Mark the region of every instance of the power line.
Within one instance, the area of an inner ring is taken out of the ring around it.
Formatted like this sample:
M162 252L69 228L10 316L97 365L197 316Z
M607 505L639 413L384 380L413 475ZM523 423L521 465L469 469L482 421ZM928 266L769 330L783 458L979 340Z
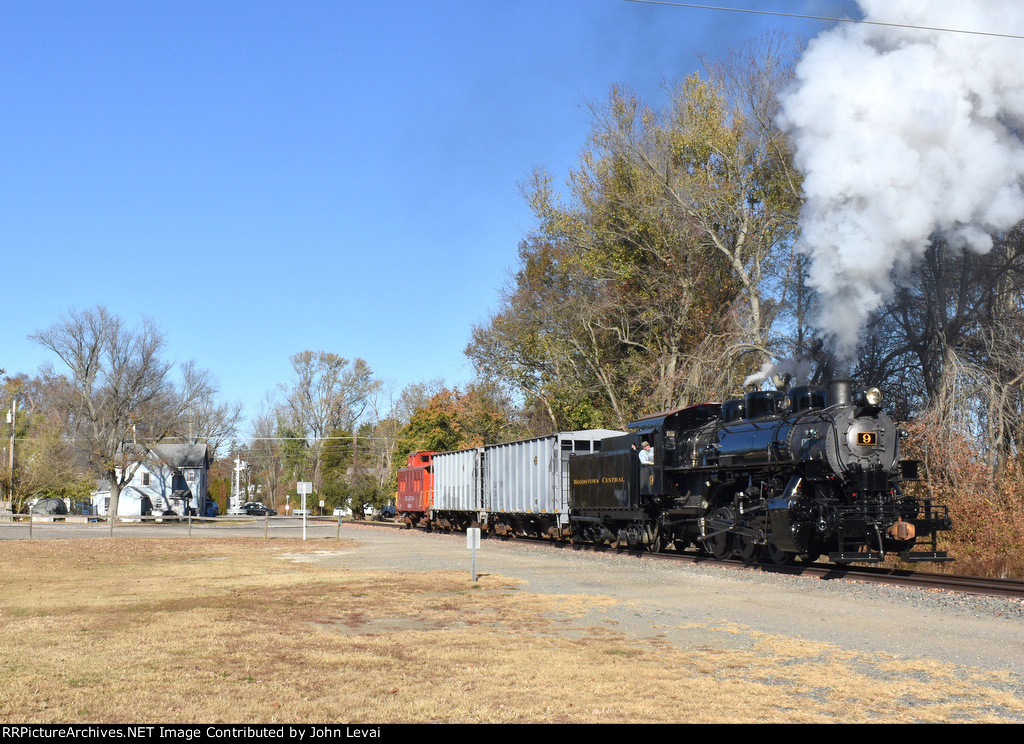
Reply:
M861 20L856 19L813 15L720 6L705 5L664 0L624 0L629 2L680 7L694 9L753 14L839 23L849 23L953 33L976 35L1013 39L1024 39L1024 36L1020 35L952 28L924 26L877 21Z
M145 442L144 446L156 446L162 444L174 444L178 443L195 444L210 444L210 441L202 442L193 442L192 439L204 439L209 440L220 439L225 444L242 442L275 441L321 442L334 440L339 441L388 441L389 437L384 437L369 435L359 435L308 437L261 437L241 435L218 435L186 438L178 437L167 437L157 442ZM16 437L15 442L33 442L40 441L46 438L39 436ZM72 444L88 440L83 438L71 437L61 441Z

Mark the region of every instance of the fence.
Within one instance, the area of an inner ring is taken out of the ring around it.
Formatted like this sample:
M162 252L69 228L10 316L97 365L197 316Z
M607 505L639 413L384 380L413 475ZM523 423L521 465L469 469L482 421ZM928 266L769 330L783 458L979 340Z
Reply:
M354 522L352 518L318 516L270 516L224 515L216 517L176 516L117 516L77 515L1 514L0 519L0 539L29 539L59 537L97 536L99 531L109 529L110 538L117 535L142 536L181 536L187 533L190 538L196 533L208 536L243 535L249 537L262 526L263 537L269 538L276 529L276 536L292 537L285 531L301 529L302 539L306 539L307 528L314 530L317 537L323 538L333 531L333 537L340 540L342 521Z

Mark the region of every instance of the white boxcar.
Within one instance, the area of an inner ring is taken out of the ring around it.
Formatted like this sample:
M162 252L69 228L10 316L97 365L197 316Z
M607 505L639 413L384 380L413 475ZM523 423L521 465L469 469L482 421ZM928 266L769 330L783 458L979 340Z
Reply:
M434 495L432 508L433 512L480 512L482 505L481 489L482 475L481 465L484 451L483 447L471 449L437 454L433 456L432 463L434 478Z
M493 515L524 515L543 516L545 522L561 525L568 523L569 459L573 453L588 453L600 450L600 442L606 438L624 435L621 431L599 429L593 430L562 432L544 437L484 447L483 459L482 510Z

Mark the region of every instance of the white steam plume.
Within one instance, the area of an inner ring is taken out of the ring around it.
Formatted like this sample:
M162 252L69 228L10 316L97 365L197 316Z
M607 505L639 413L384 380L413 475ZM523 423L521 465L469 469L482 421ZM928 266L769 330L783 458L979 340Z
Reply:
M805 384L810 377L812 370L812 364L806 359L780 359L774 362L770 361L763 364L759 371L746 377L743 383L744 388L751 385L759 387L764 381L771 379L778 389L780 383L787 375L792 385ZM774 379L778 377L778 382Z
M812 40L797 67L795 84L783 96L783 124L795 139L797 166L804 175L800 249L812 258L808 281L820 294L822 310L818 322L823 332L836 334L836 354L843 360L853 357L867 316L891 294L890 271L913 265L937 233L955 245L986 253L992 246L991 234L1008 229L1024 217L1024 147L1013 128L1024 122L1024 39L845 23ZM1024 4L1016 0L979 0L952 2L925 0L859 0L867 21L1024 35Z

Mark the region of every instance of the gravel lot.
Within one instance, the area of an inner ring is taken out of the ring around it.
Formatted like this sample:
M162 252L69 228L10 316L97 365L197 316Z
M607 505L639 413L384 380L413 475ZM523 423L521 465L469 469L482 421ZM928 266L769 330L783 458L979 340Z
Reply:
M742 646L764 633L830 644L839 648L863 652L881 652L988 671L1007 671L1024 681L1024 603L1014 601L797 576L786 576L710 566L670 564L634 556L561 549L515 541L484 540L477 554L477 570L484 581L489 573L524 580L524 590L538 593L601 596L619 600L589 620L615 624L617 631L639 638L656 636L684 646L707 641L708 626L732 626L731 641ZM471 583L471 553L461 535L441 535L360 525L344 527L342 537L360 541L359 548L322 554L317 562L345 568L396 571L463 570Z
M599 623L636 638L658 637L683 647L713 644L751 645L761 633L823 643L845 650L896 655L909 660L934 661L982 671L1007 672L1019 678L1014 693L1024 699L1024 602L799 576L789 576L710 566L668 563L630 555L560 549L519 541L484 540L477 554L477 569L482 581L495 573L521 580L525 591L547 594L609 597L617 601L603 605L599 615L579 619L577 629ZM414 571L452 570L465 572L467 584L471 583L471 554L462 535L431 534L385 526L344 524L309 522L309 539L324 542L324 552L316 557L319 564L359 570ZM35 524L35 539L104 538L111 534L103 524ZM266 526L263 519L235 523L195 524L192 531L196 537L263 536ZM188 536L186 525L118 524L117 536ZM270 520L271 537L302 538L301 520ZM27 524L0 524L0 540L28 538ZM336 547L337 535L359 543L358 547ZM708 628L730 631L710 634Z
M545 615L531 627L538 643L568 651L560 657L571 669L574 649L586 649L597 665L611 663L628 680L634 657L643 670L672 684L683 678L689 686L657 711L688 720L700 713L708 720L781 720L883 722L1024 722L1024 604L1017 601L721 567L669 562L646 556L576 550L520 541L484 540L477 556L478 585L505 591L557 596L561 601L534 603ZM304 550L289 549L304 535L301 520L276 519L226 520L194 525L129 523L116 525L114 540L127 537L268 538L279 559L312 564L331 570L406 572L452 571L472 592L471 557L464 535L429 534L385 526L310 521ZM109 525L86 523L35 524L33 539L110 538ZM643 719L657 695L640 685L621 704L631 706L628 720ZM586 721L624 715L618 704L595 704L594 710L583 711ZM0 524L0 541L28 539L28 524ZM370 627L360 642L371 644L388 631ZM471 618L442 627L462 631L474 625ZM446 603L452 603L451 581L444 581ZM695 694L708 707L688 709ZM529 637L512 636L513 643L529 643ZM607 700L589 689L593 700ZM462 680L468 691L476 682Z

